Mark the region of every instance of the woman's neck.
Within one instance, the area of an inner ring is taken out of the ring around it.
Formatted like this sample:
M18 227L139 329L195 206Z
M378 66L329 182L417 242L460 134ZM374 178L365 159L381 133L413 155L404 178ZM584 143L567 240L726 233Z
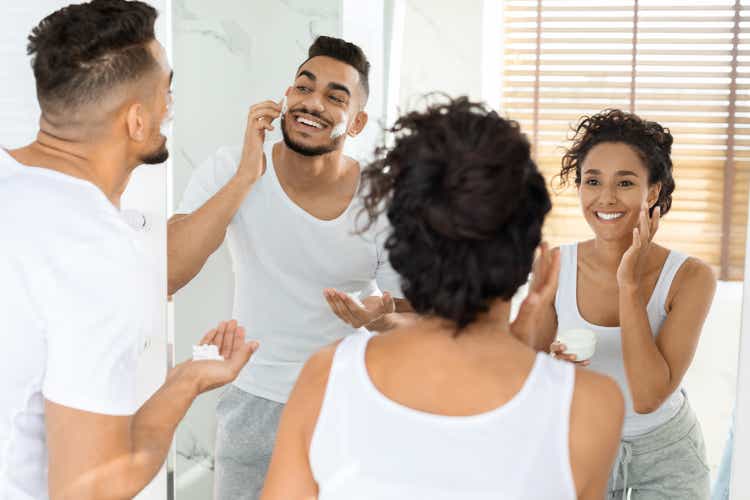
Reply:
M604 240L597 238L594 239L590 247L590 254L596 264L612 272L616 272L625 253L632 244L632 235L619 240Z

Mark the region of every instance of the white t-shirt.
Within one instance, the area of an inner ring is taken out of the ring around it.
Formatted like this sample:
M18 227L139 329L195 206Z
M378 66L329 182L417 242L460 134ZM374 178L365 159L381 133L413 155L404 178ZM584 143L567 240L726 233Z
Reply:
M259 341L260 347L235 382L236 386L249 393L284 404L305 361L317 350L355 331L331 311L323 295L324 288L334 288L361 298L387 291L395 297L401 297L400 279L389 264L382 246L388 230L383 217L364 235L352 234L366 219L358 217L362 201L357 196L344 213L334 220L324 221L313 216L292 201L280 185L273 166L272 143L265 145L266 171L252 188L228 227L227 240L235 274L234 316L247 330L247 337ZM177 213L190 213L199 208L231 179L239 163L242 147L221 148L193 173Z
M143 252L143 243L101 191L91 183L47 169L20 165L4 150L0 148L0 224L2 239L0 246L0 370L0 500L47 499L47 459L44 419L44 399L72 408L106 415L131 415L137 408L135 378L136 365L147 335L153 330L161 289L152 261Z

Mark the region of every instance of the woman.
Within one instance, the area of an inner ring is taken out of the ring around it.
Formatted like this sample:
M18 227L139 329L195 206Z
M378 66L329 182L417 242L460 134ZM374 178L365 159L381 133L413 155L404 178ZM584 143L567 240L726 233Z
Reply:
M674 187L670 154L673 139L669 131L658 124L619 110L609 110L580 120L571 146L562 160L561 181L564 185L573 176L583 214L594 233L594 239L560 247L561 266L556 301L548 308L538 346L549 346L556 334L580 328L595 332L597 339L596 352L588 362L590 369L613 377L620 385L626 400L626 413L620 452L608 489L612 497L624 496L631 489L631 499L658 499L703 500L709 498L709 478L702 432L680 383L693 358L703 324L714 295L716 280L708 264L652 242L660 220L670 209ZM565 345L553 344L551 351L569 360L575 357L564 355Z
M555 260L537 271L532 294L516 322L509 324L510 298L527 279L550 202L544 181L529 155L529 144L517 125L463 98L400 117L393 129L396 143L363 173L364 201L370 224L385 210L393 228L387 243L392 266L402 277L403 291L418 316L415 321L379 335L355 334L313 356L302 371L282 417L262 499L431 499L601 499L617 449L623 411L623 399L614 381L536 352L513 336L533 324L534 305L553 300Z

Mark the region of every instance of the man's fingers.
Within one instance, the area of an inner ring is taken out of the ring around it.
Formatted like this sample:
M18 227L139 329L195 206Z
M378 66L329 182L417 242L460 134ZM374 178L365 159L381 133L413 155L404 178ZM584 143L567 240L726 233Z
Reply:
M351 300L351 298L341 292L337 292L334 297L334 301L336 301L345 318L347 323L357 328L363 323L357 310L358 306Z
M237 336L237 331L239 327L237 320L233 319L228 323L227 328L227 333L224 338L229 337L227 353L230 357L234 349Z
M343 319L340 313L339 313L337 305L334 302L331 295L330 296L329 292L325 291L324 293L324 297L329 306L336 316L343 320Z
M390 313L395 311L395 300L389 292L384 292L382 296L383 303L384 307L384 313Z
M219 337L222 339L220 344L217 343L219 350L220 355L226 359L231 353L232 337L234 335L234 331L228 333L228 322L222 321L218 326L217 342Z
M259 345L257 341L245 342L245 331L244 327L239 327L234 335L234 347L229 359L238 371L246 364L254 352L258 349Z
M200 340L199 345L202 345L209 344L213 343L215 337L217 333L217 329L215 328L213 329L212 329L204 335L204 337Z
M265 115L251 117L250 122L250 126L256 129L260 129L273 130L274 128L271 124L272 121L276 119L279 115L263 114Z
M367 322L368 318L367 310L362 306L354 301L350 296L342 292L338 292L337 296L343 303L352 318L361 323Z
M262 109L268 109L275 110L280 112L282 108L281 104L275 101L271 100L268 100L257 103L250 107L250 113L256 112Z
M343 321L351 325L351 319L349 318L348 311L345 313L345 309L338 299L334 290L326 290L324 293L329 305L335 314Z

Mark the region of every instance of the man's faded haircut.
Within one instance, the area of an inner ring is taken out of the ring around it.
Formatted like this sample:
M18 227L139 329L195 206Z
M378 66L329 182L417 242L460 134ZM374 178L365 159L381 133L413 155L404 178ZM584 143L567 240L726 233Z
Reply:
M152 6L140 1L112 0L94 0L88 3L69 5L45 17L32 31L28 38L27 52L32 58L32 66L36 82L37 95L42 109L58 113L96 102L119 85L137 80L157 67L157 63L147 45L155 39L154 26L158 13Z

